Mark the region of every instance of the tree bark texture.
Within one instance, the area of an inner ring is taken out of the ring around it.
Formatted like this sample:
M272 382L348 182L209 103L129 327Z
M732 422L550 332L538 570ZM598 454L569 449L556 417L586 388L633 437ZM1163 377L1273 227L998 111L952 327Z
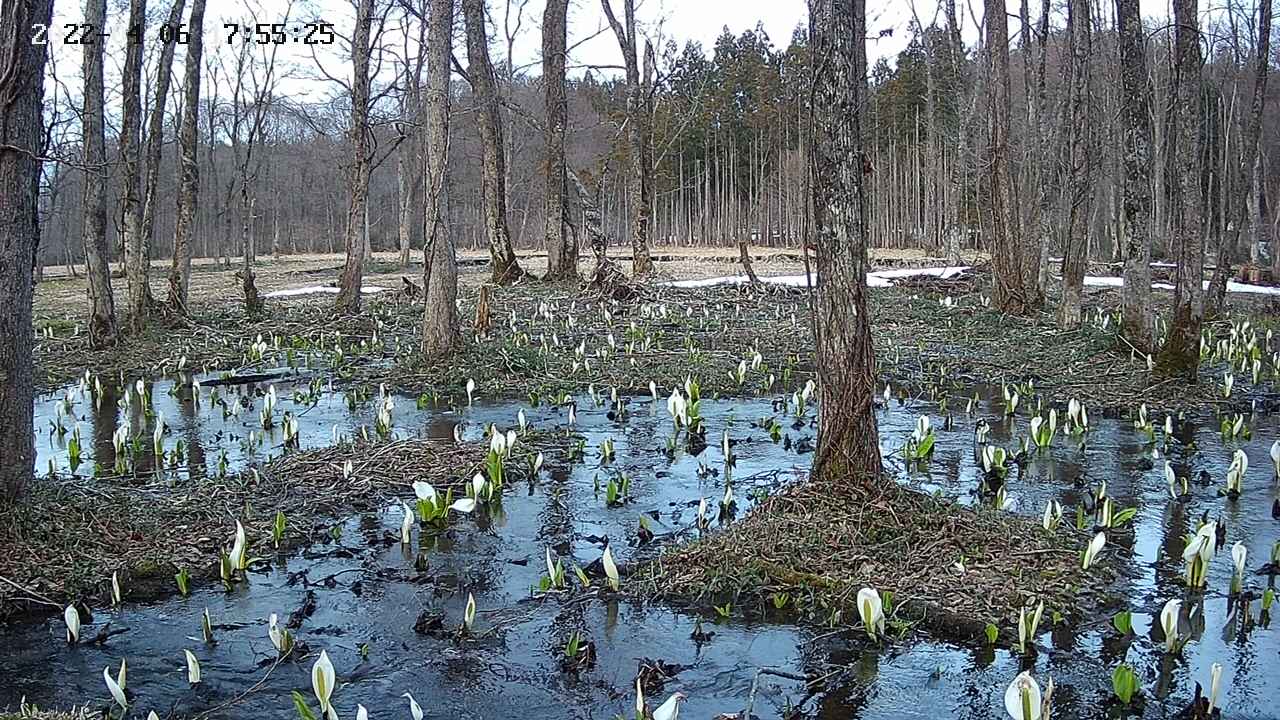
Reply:
M547 0L543 18L542 34L543 52L543 77L547 122L544 131L547 156L545 170L545 243L548 254L548 271L545 279L551 281L577 280L578 247L576 237L566 229L567 183L565 169L565 144L568 109L565 80L566 70L567 23L568 0Z
M144 254L149 260L144 265L146 280L144 286L148 294L148 311L155 302L150 294L149 275L151 250L153 242L158 186L164 139L164 126L166 102L171 82L172 69L177 38L172 37L167 43L161 40L162 44L146 138L143 195L143 221L142 225ZM186 0L173 0L167 20L167 27L174 28L180 27Z
M522 279L525 274L518 262L511 244L507 220L507 204L504 179L506 175L503 136L504 132L497 91L495 73L490 58L483 0L462 0L469 66L468 71L475 99L477 116L476 124L482 148L482 196L485 226L492 266L492 280L495 284L508 285Z
M40 238L38 192L44 132L42 112L44 73L47 46L30 43L31 24L50 24L53 0L5 0L0 5L0 301L5 309L0 315L0 435L6 443L0 455L0 505L14 501L33 474L35 458L33 417L34 387L32 308L34 287L34 267Z
M356 28L352 40L352 108L348 132L349 166L347 186L348 192L348 208L346 220L345 243L346 258L335 305L338 312L352 314L360 311L362 278L366 257L366 244L365 229L370 173L370 141L369 114L370 81L369 72L369 46L373 17L373 0L360 0L357 10Z
M877 428L872 401L874 393L874 357L867 306L867 217L860 115L866 98L865 0L809 0L813 79L812 140L809 144L818 280L816 326L821 422L813 473L820 480L837 482L855 478L863 482L878 482L881 466Z
M87 290L90 307L88 329L90 348L101 349L116 343L118 331L109 264L110 250L107 239L106 185L108 176L105 145L104 112L104 43L85 43L83 47L84 104L82 121L84 177L82 238L86 259ZM96 27L105 27L106 0L87 0L85 4L85 22Z
M1152 208L1151 178L1153 151L1151 119L1151 89L1146 63L1146 47L1139 0L1115 0L1121 85L1121 113L1123 133L1123 242L1125 249L1122 295L1122 329L1129 343L1144 354L1155 350L1151 304L1151 247L1150 228Z
M1204 237L1203 198L1201 193L1203 92L1201 85L1202 63L1198 22L1198 0L1173 0L1175 33L1172 72L1175 88L1170 97L1174 106L1169 114L1172 135L1170 200L1174 254L1177 260L1173 312L1167 337L1157 359L1157 371L1164 376L1196 381L1198 375L1199 349L1203 312L1203 271Z
M1069 148L1070 180L1067 223L1062 264L1062 294L1057 317L1059 328L1071 329L1080 326L1083 284L1088 256L1091 211L1093 194L1092 173L1094 149L1098 139L1093 136L1093 106L1091 77L1092 35L1091 0L1071 0L1068 7L1068 29L1071 52L1070 73Z
M195 218L198 205L199 175L198 150L198 128L203 47L202 34L206 0L193 0L189 24L191 34L185 62L184 77L183 113L178 135L180 168L179 173L173 256L169 277L168 303L172 311L185 314L188 300Z
M987 162L988 170L990 247L994 277L994 301L1001 311L1016 315L1026 315L1032 308L1032 293L1027 286L1026 252L1022 246L1017 194L1010 165L1009 145L1011 104L1008 26L1004 0L984 0L985 20L987 28L986 47L990 86L987 92L989 141Z
M425 124L424 248L424 284L425 298L421 350L424 356L433 358L441 356L462 342L456 305L458 281L454 242L444 219L443 196L447 172L449 115L450 107L449 86L454 0L431 0L427 44L427 79L423 111Z
M640 277L651 274L654 268L649 251L648 238L652 205L652 171L651 120L652 111L651 86L653 81L652 48L646 47L644 74L642 78L635 22L635 0L623 0L624 22L619 22L613 10L610 0L601 0L603 9L623 53L627 89L626 112L626 131L629 159L628 183L629 201L633 215L632 228L632 244L633 276Z
M126 53L122 82L123 108L119 138L120 157L123 171L122 190L122 219L127 290L128 321L131 332L136 333L144 330L148 319L151 295L148 285L149 261L143 225L141 134L142 97L142 69L145 53L141 36L126 42ZM130 0L128 26L132 28L146 27L146 0Z

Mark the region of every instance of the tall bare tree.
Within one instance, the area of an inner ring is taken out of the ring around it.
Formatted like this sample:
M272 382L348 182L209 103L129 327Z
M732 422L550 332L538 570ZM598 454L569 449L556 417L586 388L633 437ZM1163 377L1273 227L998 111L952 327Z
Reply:
M40 238L38 190L44 134L42 111L44 77L48 46L30 42L34 24L50 25L53 0L4 0L0 5L0 200L0 302L5 310L0 315L0 435L6 442L0 457L0 505L15 500L32 474L35 465L33 414L34 388L32 308L35 260Z
M194 226L197 209L199 184L198 141L199 106L203 49L202 33L206 0L193 0L189 24L191 36L185 53L183 111L178 135L180 162L173 255L169 279L168 304L173 312L185 313L188 300Z
M348 137L350 163L347 182L348 200L345 239L346 261L339 283L339 290L336 300L336 310L345 313L356 313L360 310L363 269L366 260L368 196L371 167L371 129L369 125L370 73L370 46L375 0L358 0L356 26L351 48L353 67L351 90L351 113Z
M420 90L423 61L425 54L425 29L418 36L418 56L411 60L406 46L402 80L404 84L400 99L401 120L397 125L400 142L397 155L398 235L401 267L409 266L412 248L417 245L416 239L420 234L421 226L412 222L421 200L421 130L418 125L421 103ZM420 28L424 28L427 23L418 23ZM408 35L406 31L406 45L408 44Z
M1097 140L1093 135L1094 112L1091 83L1092 45L1091 0L1071 0L1068 5L1068 30L1071 54L1070 62L1069 139L1068 147L1070 191L1068 197L1067 218L1062 265L1063 290L1057 316L1058 325L1063 328L1074 328L1080 326L1083 284L1088 256L1091 208L1094 189L1092 181L1093 154Z
M128 324L133 333L141 332L147 324L151 296L148 285L149 257L145 243L141 178L141 161L142 70L144 55L144 34L136 34L127 42L122 85L123 106L119 136L119 149L123 175L122 221L127 295ZM146 0L130 0L128 28L140 28L146 25Z
M143 238L143 254L149 259L143 264L144 286L146 291L148 311L154 303L151 294L149 277L151 252L158 198L157 194L164 137L164 124L166 103L171 82L171 75L176 46L178 42L185 0L173 0L166 25L167 31L160 39L162 47L157 69L152 106L150 112L145 148L142 230Z
M444 196L448 163L450 98L449 89L454 0L430 0L427 40L427 78L423 110L425 126L424 177L424 278L425 300L421 352L428 357L439 357L461 343L461 337L456 306L458 279L453 236L444 220Z
M1025 266L1028 254L1023 247L1017 192L1013 182L1009 150L1011 104L1008 23L1004 0L984 0L986 32L986 48L990 86L987 92L989 141L987 162L988 170L990 246L994 273L994 298L997 306L1006 313L1021 315L1030 311L1033 304L1027 281L1030 275Z
M1216 258L1216 265L1205 300L1207 314L1216 315L1221 311L1225 300L1227 285L1231 272L1232 252L1238 245L1244 227L1250 224L1250 204L1247 199L1257 191L1250 186L1254 180L1262 128L1262 116L1265 105L1271 49L1270 38L1272 23L1273 0L1260 0L1258 7L1257 44L1255 48L1253 90L1249 113L1241 139L1240 163L1236 170L1236 187L1239 192L1234 194L1229 203L1231 219L1226 236L1221 238Z
M1173 313L1165 342L1157 358L1157 370L1163 375L1193 381L1197 378L1201 329L1203 317L1203 286L1204 224L1201 188L1202 141L1201 136L1204 98L1198 8L1198 0L1173 0L1175 30L1172 75L1175 89L1169 96L1173 105L1168 115L1171 124L1170 170L1172 174L1169 191L1174 254L1177 260Z
M502 285L511 284L523 278L525 273L519 264L511 244L507 220L506 167L503 136L504 132L495 75L489 52L484 0L462 0L468 56L468 74L476 104L476 123L483 155L481 184L485 226L489 247L492 269L492 282Z
M1127 341L1141 352L1150 353L1154 351L1151 303L1151 244L1150 229L1152 206L1151 174L1152 166L1151 88L1146 63L1146 42L1138 0L1115 0L1121 83L1121 113L1124 137L1123 168L1123 215L1122 228L1125 253L1122 295L1122 328Z
M83 47L84 104L82 117L84 181L82 238L85 252L87 285L90 310L88 329L90 348L99 349L116 343L118 331L110 276L106 202L107 169L104 122L104 42L86 42ZM106 20L106 0L88 0L85 4L85 23L104 28Z
M552 281L577 279L578 244L576 236L567 231L566 222L567 185L565 167L565 143L568 108L566 86L567 18L568 0L547 0L544 12L542 29L543 71L542 77L547 121L544 131L546 149L545 182L545 242L548 254L548 271L545 279Z
M872 400L874 393L874 357L867 306L867 209L865 179L866 165L859 117L866 99L865 0L809 0L812 98L809 168L816 237L818 285L815 327L822 419L814 465L816 478L841 482L853 477L869 482L881 472L877 427Z
M653 81L652 62L652 47L646 43L644 72L648 82L642 75L636 28L634 0L623 0L623 22L619 22L609 0L601 0L602 7L619 44L624 60L627 93L626 108L627 137L630 166L628 179L629 203L632 213L632 271L634 276L642 277L653 273L654 267L649 250L649 234L652 210L652 185L653 181L651 126L652 122L651 87Z

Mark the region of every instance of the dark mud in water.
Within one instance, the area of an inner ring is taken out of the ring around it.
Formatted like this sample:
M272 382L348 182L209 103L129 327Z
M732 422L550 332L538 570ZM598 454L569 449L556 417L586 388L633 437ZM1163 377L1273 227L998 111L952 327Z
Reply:
M704 718L743 710L758 667L830 677L813 697L799 681L763 676L754 713L777 718L794 706L806 716L830 718L1003 717L1003 690L1022 668L1057 684L1055 718L1122 716L1110 695L1110 671L1123 660L1136 667L1146 701L1133 715L1173 718L1188 705L1197 681L1207 686L1212 662L1224 665L1221 703L1227 717L1280 718L1280 628L1257 625L1259 602L1252 602L1253 628L1244 633L1238 609L1229 613L1230 545L1241 540L1249 549L1247 586L1260 595L1269 578L1252 573L1267 561L1280 527L1270 512L1278 492L1267 450L1276 436L1274 417L1247 418L1255 437L1242 445L1251 461L1243 496L1235 502L1216 496L1236 443L1224 443L1214 427L1182 424L1166 451L1179 473L1193 476L1191 501L1171 502L1163 478L1163 416L1154 418L1160 455L1148 468L1152 447L1130 421L1095 419L1086 448L1063 435L1007 483L1011 511L1037 517L1051 497L1060 500L1068 523L1089 487L1105 479L1119 507L1137 506L1132 545L1117 536L1104 555L1125 570L1115 587L1118 609L1132 609L1135 636L1126 648L1106 621L1087 628L1056 627L1047 608L1035 656L1027 661L1006 649L971 648L925 639L865 652L856 633L829 635L816 628L702 617L710 641L694 642L695 616L578 592L542 597L531 590L545 573L543 550L552 547L569 563L586 566L599 559L605 535L623 566L647 551L633 545L640 514L656 512L659 542L691 537L699 497L714 507L724 491L724 477L698 472L700 463L723 473L719 437L726 428L735 444L734 492L742 513L754 498L804 474L815 429L783 422L790 450L752 422L775 413L769 400L703 401L710 446L697 457L664 455L671 422L662 404L634 398L630 418L617 423L580 395L577 430L587 437L586 463L544 472L538 483L511 483L497 514L454 520L448 533L423 547L427 568L415 570L418 530L411 550L385 538L399 532L400 509L345 519L338 538L255 569L236 591L200 590L184 598L96 611L89 638L105 623L122 632L103 645L66 646L60 617L0 630L0 708L25 698L43 707L109 704L101 669L129 659L130 718L154 710L184 716L212 710L215 717L295 718L290 692L297 689L311 701L309 670L315 654L327 650L341 683L333 697L341 717L352 717L361 702L374 718L410 716L403 693L411 692L431 718L602 718L633 715L635 671L643 658L682 666L650 703L680 689L691 696L680 717ZM158 381L150 391L170 428L166 449L182 438L189 449L181 472L216 472L218 450L226 448L228 472L282 450L241 444L256 425L261 398L230 419L208 406L208 387L197 410L188 392ZM932 412L939 445L927 472L901 473L904 482L969 503L980 501L970 418L957 412L954 430L942 430L936 405L893 405L881 414L882 447L887 454L901 447L920 413ZM1176 659L1163 658L1158 616L1166 599L1182 596L1182 539L1205 510L1227 523L1227 544L1212 563L1201 631ZM372 422L373 402L361 400L351 412L342 395L324 393L311 409L288 398L296 387L276 380L280 409L299 412L302 447L329 445L335 424L347 436ZM449 439L460 420L474 438L489 421L513 428L519 404L477 405L458 413L417 409L410 398L396 398L395 432ZM298 615L297 637L314 654L300 663L285 662L266 676L274 651L267 637L267 617L278 612L282 623L311 600L315 610ZM110 439L120 412L92 412L84 401L74 408L104 465L113 463ZM597 663L574 674L560 669L565 640L574 629L595 644ZM993 419L992 441L1011 448L1028 426L1024 413L1012 434L993 403L983 402L977 413ZM633 503L608 509L602 485L623 470L632 478ZM479 609L474 639L454 638L469 592ZM39 467L66 466L66 453L42 431ZM567 422L561 409L525 407L529 422L539 428ZM200 658L205 682L192 690L186 683L183 648ZM215 624L216 647L200 641L200 615L207 606ZM596 448L608 436L616 442L617 460L601 468ZM417 633L413 625L422 616L443 616L443 632ZM37 405L37 427L54 417L51 398ZM220 394L261 393L266 387L223 387ZM1208 487L1194 481L1202 469L1214 480ZM253 689L240 703L223 705Z

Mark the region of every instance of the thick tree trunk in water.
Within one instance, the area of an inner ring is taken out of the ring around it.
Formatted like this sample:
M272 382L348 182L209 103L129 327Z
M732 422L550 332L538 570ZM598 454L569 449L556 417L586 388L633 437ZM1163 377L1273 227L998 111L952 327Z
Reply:
M349 202L346 220L345 246L346 260L340 280L335 309L341 313L355 314L360 310L362 279L366 257L366 218L370 173L370 149L369 102L370 88L369 65L370 58L369 47L373 17L373 0L359 0L355 32L352 41L353 78L352 83L352 106L348 139L351 164L347 184Z
M989 141L988 153L990 209L990 248L994 273L994 300L999 309L1009 314L1024 315L1032 308L1032 294L1027 287L1026 254L1022 245L1017 195L1010 166L1009 147L1011 100L1007 17L1004 0L984 0L987 31L986 50L990 73L990 87L987 92Z
M1071 0L1068 9L1068 22L1071 50L1070 73L1071 77L1069 121L1070 131L1069 153L1070 171L1070 190L1068 198L1068 217L1062 265L1063 291L1057 318L1059 328L1070 329L1080 326L1083 283L1088 256L1091 202L1093 194L1092 180L1093 148L1097 140L1093 136L1093 104L1091 100L1092 23L1091 14L1091 0Z
M151 296L148 284L149 258L143 225L141 189L141 115L142 69L144 54L142 38L131 38L127 45L122 83L123 107L119 140L121 161L123 168L122 192L123 236L127 290L128 324L133 333L141 332L147 324ZM129 27L144 27L146 14L146 0L130 0Z
M187 47L184 74L183 114L178 136L180 161L173 256L169 277L168 304L172 311L185 314L188 298L195 216L198 205L199 176L198 149L198 119L203 49L202 32L206 0L193 0L189 25L191 36Z
M425 132L424 234L425 238L424 277L425 300L421 352L428 357L440 357L462 342L456 306L457 290L457 272L454 243L443 220L443 197L447 168L449 114L449 84L452 30L454 13L453 0L431 0L427 44L427 82L424 108Z
M518 262L511 244L507 220L507 204L505 188L505 165L502 117L500 112L494 70L490 60L484 10L484 0L463 0L462 5L465 20L469 74L475 99L477 115L476 122L482 148L482 195L485 225L492 265L492 281L499 285L511 284L523 278L525 274Z
M5 309L0 315L0 435L6 442L0 457L0 506L14 501L32 476L35 459L33 418L34 384L32 311L34 262L40 240L38 190L44 135L42 112L44 74L47 46L30 43L31 25L51 23L52 0L5 0L0 6L0 200L0 302Z
M1197 379L1201 328L1203 317L1203 260L1204 248L1201 185L1201 129L1204 99L1201 84L1201 56L1198 23L1198 0L1174 0L1175 37L1172 73L1176 89L1169 99L1175 105L1169 115L1173 124L1171 153L1173 174L1171 192L1172 235L1177 263L1173 312L1167 337L1157 359L1157 371L1163 375L1193 382Z
M90 315L88 329L90 348L99 349L115 344L118 332L109 264L110 251L107 239L106 191L107 175L104 123L104 43L87 43L83 45L84 107L82 120L84 173L82 238L85 251ZM105 26L106 0L88 0L85 9L85 22L99 28Z
M1248 118L1241 140L1241 161L1237 171L1237 190L1229 204L1231 225L1219 245L1215 267L1206 298L1206 313L1212 316L1220 313L1224 305L1227 286L1231 272L1232 251L1237 247L1243 229L1250 222L1249 202L1245 199L1251 192L1251 182L1255 176L1254 171L1259 149L1262 115L1265 104L1269 69L1272 0L1259 0L1258 44L1256 49L1253 94Z
M810 0L809 7L814 89L809 167L816 236L818 284L816 323L821 422L814 464L814 477L827 481L844 481L852 477L865 482L877 482L881 467L876 420L872 400L874 393L874 358L867 307L867 218L860 113L866 99L865 0Z
M1146 64L1146 44L1138 0L1115 0L1122 88L1121 111L1124 140L1123 148L1124 194L1123 242L1125 251L1122 297L1123 331L1130 344L1143 353L1152 353L1155 346L1152 327L1150 258L1151 254L1150 221L1152 207L1151 174L1152 165L1151 90Z
M543 52L543 77L547 122L544 132L547 156L545 171L545 242L548 254L548 271L545 279L549 281L577 280L578 249L576 237L568 231L566 218L567 188L565 166L565 142L567 119L567 95L565 86L568 0L548 0L544 12L542 32Z

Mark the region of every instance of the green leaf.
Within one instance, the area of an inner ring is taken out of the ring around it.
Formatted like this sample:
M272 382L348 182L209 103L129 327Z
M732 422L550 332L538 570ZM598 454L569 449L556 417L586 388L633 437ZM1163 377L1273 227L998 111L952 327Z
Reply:
M994 624L988 623L985 629L985 634L989 645L994 645L997 641L999 633L998 629Z
M301 720L316 720L316 716L312 712L307 705L306 701L302 694L295 690L291 693L296 712Z
M1132 629L1132 617L1131 612L1126 610L1118 613L1113 617L1112 622L1114 628L1122 635L1127 635L1131 633Z

